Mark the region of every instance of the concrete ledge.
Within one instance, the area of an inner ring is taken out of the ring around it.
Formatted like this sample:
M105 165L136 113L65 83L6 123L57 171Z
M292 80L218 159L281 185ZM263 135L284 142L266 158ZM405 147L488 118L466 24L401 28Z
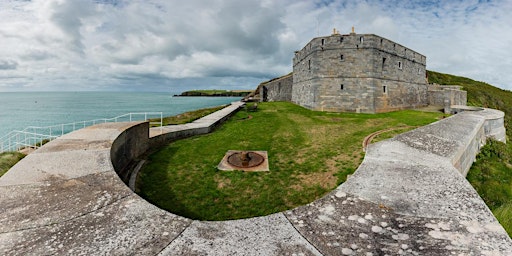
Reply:
M232 106L228 109L191 124L165 128L163 133L148 128L148 123L124 123L99 125L74 132L49 143L20 162L0 179L0 251L1 255L73 255L132 255L346 255L512 255L512 242L481 199L464 177L464 171L487 138L501 133L499 113L491 110L462 113L382 142L370 145L363 162L351 178L323 198L304 206L286 212L250 219L219 222L193 221L159 209L130 191L116 173L140 155L150 145L156 145L183 137L207 132L241 106ZM148 134L160 133L149 138Z

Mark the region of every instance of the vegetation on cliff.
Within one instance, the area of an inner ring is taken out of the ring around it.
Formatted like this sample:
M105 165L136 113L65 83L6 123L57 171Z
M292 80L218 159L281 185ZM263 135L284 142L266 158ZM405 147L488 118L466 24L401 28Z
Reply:
M209 108L205 108L187 112L173 116L164 117L162 120L163 126L172 125L177 125L182 124L189 123L201 118L210 114L226 107L228 105L220 105L222 106L218 106ZM148 121L153 122L160 122L160 121L159 117L155 119L151 119Z
M187 91L183 92L179 95L174 95L177 96L195 96L222 97L244 97L248 95L248 94L252 92L252 90L230 90L232 91L224 90L195 90L191 91Z
M1 176L7 172L10 168L25 156L24 154L17 152L3 152L5 153L0 153L0 176Z
M481 150L480 154L477 156L477 160L472 166L467 176L468 181L472 184L510 236L512 236L512 144L509 140L507 144L491 140ZM429 82L441 84L460 85L468 92L468 105L480 106L497 109L505 112L505 127L507 130L507 137L511 139L512 131L512 92L495 87L483 82L474 81L468 78L428 71Z

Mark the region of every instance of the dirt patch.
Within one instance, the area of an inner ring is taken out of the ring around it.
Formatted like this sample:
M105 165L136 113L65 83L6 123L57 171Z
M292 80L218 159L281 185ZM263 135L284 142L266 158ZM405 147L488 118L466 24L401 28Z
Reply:
M231 185L231 180L229 179L216 176L214 179L217 183L217 187L218 189L222 189L223 188Z

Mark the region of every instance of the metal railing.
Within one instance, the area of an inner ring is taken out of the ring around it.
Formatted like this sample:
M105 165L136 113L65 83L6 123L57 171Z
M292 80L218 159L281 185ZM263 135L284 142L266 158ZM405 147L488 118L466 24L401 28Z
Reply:
M102 123L119 122L147 121L150 120L160 120L150 122L150 127L158 126L162 128L163 124L163 112L141 112L139 113L129 113L116 117L90 120L42 127L30 126L20 131L16 130L9 133L0 139L0 153L10 151L18 151L29 148L36 149L40 147L44 144L70 132L90 126Z

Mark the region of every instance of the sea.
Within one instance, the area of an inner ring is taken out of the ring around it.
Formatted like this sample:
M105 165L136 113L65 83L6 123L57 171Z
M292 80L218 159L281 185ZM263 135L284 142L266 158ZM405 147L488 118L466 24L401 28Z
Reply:
M162 112L164 117L171 116L198 109L222 105L241 100L241 97L179 97L169 93L127 92L0 92L0 139L13 130L22 130L29 126L37 126L41 127L106 118L111 118L132 112Z

